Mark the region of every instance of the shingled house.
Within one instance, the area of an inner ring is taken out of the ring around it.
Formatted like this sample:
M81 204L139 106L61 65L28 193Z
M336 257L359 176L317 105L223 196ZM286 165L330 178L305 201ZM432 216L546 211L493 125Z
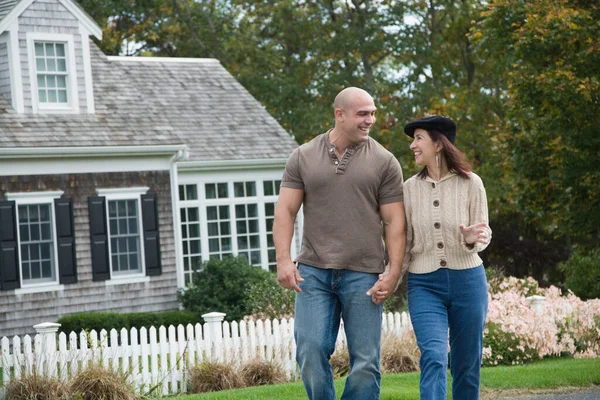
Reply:
M254 265L267 269L274 267L272 232L273 210L285 161L297 144L264 109L215 59L177 59L130 57L106 57L90 38L101 38L101 28L72 0L0 0L0 336L30 333L34 324L55 320L65 314L86 311L158 311L178 308L176 291L190 281L192 272L209 258L237 254L244 256Z

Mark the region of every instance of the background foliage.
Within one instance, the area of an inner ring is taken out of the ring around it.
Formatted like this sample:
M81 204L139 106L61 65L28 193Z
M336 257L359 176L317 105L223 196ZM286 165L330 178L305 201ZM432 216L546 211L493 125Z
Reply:
M217 58L267 109L300 144L332 126L331 103L336 93L345 86L360 86L372 93L379 108L377 125L372 135L400 159L407 177L417 172L401 127L410 119L432 113L447 115L458 121L457 145L470 157L475 170L486 183L494 240L484 256L487 264L518 277L533 276L543 285L563 283L564 274L556 265L569 258L575 245L583 257L600 245L600 168L600 64L600 2L589 0L284 0L140 0L78 0L85 10L103 27L102 50L108 54Z

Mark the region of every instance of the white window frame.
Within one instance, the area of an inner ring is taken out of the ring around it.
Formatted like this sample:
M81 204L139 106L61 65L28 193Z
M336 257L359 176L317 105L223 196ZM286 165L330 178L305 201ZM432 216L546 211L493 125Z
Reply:
M197 185L198 200L178 200L178 214L183 208L198 207L200 222L200 234L202 262L207 262L210 258L208 234L207 207L223 205L228 205L230 213L230 227L232 242L232 254L239 255L237 240L238 236L235 214L235 206L241 204L258 204L258 220L261 260L260 267L265 270L269 270L265 207L265 203L276 203L278 198L277 194L266 196L264 192L263 181L281 181L283 170L271 171L258 171L242 171L204 174L200 175L179 176L178 185ZM228 198L206 199L205 186L209 183L227 183L228 191ZM256 185L256 196L248 197L234 197L234 182L247 182L252 180ZM298 241L295 234L291 246L292 257L296 256ZM181 250L182 282L185 282L184 257L186 257ZM300 233L302 226L302 215L299 211L297 222ZM176 229L182 229L180 224ZM179 195L179 186L176 191Z
M33 113L79 113L79 104L77 78L77 74L73 35L37 32L27 32L26 36L29 67L29 76L32 105ZM67 69L67 104L52 104L40 103L38 92L35 52L35 42L41 42L60 43L65 45L65 50Z
M107 285L113 285L144 282L149 282L150 278L146 274L143 229L143 218L141 204L141 195L147 193L149 189L148 187L131 187L127 188L96 188L96 195L105 197L105 207L107 230L107 242L109 253L109 263L110 279L104 282ZM138 215L138 229L140 237L140 253L141 272L126 274L113 274L112 258L111 237L109 215L109 201L116 200L136 200Z
M15 210L17 237L19 271L20 288L15 290L16 295L64 290L64 285L60 285L60 274L58 256L57 233L57 225L55 217L55 213L54 200L61 197L64 191L48 191L46 192L25 192L5 193L6 200L15 201ZM31 283L27 284L23 279L21 245L21 241L19 225L19 205L32 205L35 204L50 204L50 216L52 224L53 240L53 252L55 276L55 282Z

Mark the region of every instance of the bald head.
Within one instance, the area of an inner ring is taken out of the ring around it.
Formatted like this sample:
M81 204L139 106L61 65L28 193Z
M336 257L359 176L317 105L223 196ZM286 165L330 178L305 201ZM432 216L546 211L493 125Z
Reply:
M364 101L366 99L373 101L370 94L364 90L356 87L348 87L339 92L334 101L334 109L338 109L346 110L351 107L356 100Z

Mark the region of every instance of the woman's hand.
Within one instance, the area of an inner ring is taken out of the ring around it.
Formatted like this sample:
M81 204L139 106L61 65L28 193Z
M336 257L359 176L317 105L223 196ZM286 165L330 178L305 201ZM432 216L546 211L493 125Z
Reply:
M469 245L474 245L475 243L488 244L489 240L487 228L487 223L479 223L474 225L467 227L461 224L459 227L463 235L465 242Z

